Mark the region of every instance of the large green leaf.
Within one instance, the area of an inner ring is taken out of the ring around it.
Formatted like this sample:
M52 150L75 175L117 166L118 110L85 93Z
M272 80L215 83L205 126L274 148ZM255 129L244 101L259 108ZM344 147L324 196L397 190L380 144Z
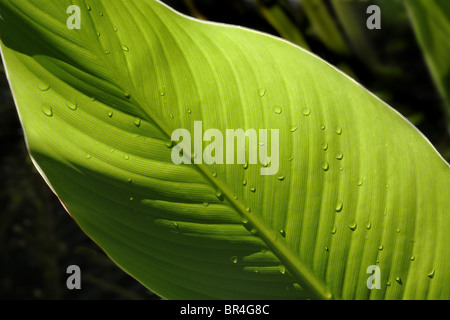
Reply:
M450 60L449 56L450 48L450 2L446 0L404 0L411 18L416 34L419 43L421 47L430 70L439 92L445 101L445 109L447 118L448 128L450 131Z
M115 262L145 285L163 297L175 299L226 298L282 299L327 298L359 299L450 298L449 210L450 171L448 165L420 133L395 111L336 69L301 48L267 35L237 27L201 22L179 15L158 2L150 0L53 0L0 1L0 27L3 57L30 151L36 166L78 224ZM279 171L276 175L260 175L261 165L175 165L171 159L170 137L174 129L185 128L192 132L195 120L203 121L203 129L280 129ZM72 4L81 6L81 30L66 28L67 7ZM381 289L368 290L366 283L369 265L379 265L381 273Z

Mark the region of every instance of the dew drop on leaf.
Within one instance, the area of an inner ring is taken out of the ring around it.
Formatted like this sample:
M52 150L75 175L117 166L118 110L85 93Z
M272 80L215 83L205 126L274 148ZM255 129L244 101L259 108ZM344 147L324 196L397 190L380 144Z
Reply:
M124 157L125 160L129 160L129 155L125 154Z
M338 127L337 127L335 132L337 133L335 134L341 135L342 133L342 128Z
M309 116L311 112L312 111L308 108L304 108L302 111L302 114L305 116Z
M410 257L410 260L413 261L415 260L415 256L414 255Z
M110 119L113 115L113 113L114 112L111 111L107 112L108 117L110 117Z
M397 283L400 283L398 284L402 285L402 281L400 277L396 277L395 279Z
M329 166L328 162L325 161L322 165L322 169L325 171L328 171L329 170Z
M122 46L122 50L126 52L129 52L129 47L125 46Z
M273 112L276 114L281 114L282 112L282 108L278 106L276 106L273 108Z
M337 229L335 225L331 231L331 234L335 234L337 230Z
M371 222L369 221L366 225L366 229L369 230L371 229Z
M86 4L86 7L88 11L91 11L91 8L89 4Z
M356 221L354 222L353 222L349 224L349 228L353 231L355 231L357 227L357 225Z
M382 251L383 249L383 245L380 245L378 248L378 250Z
M217 198L221 201L225 200L224 199L224 196L222 192L216 192L216 194L215 194Z
M434 269L429 273L426 275L431 279L433 279L435 275L435 269Z
M278 175L277 179L280 181L284 181L285 180L285 176L283 175Z
M134 120L134 122L135 126L140 127L141 123L141 119L138 117L137 116Z
M343 153L342 152L338 152L336 156L337 161L338 160L342 160L343 158Z
M87 154L86 157L88 159L90 159L92 156L89 154Z
M328 148L328 142L325 142L322 146L323 150L325 150L325 152Z
M243 186L247 186L247 180L245 179L244 178L242 182Z
M358 187L359 186L362 186L363 184L363 179L360 178L357 182Z
M266 89L260 89L258 92L259 96L261 97L265 96L266 92Z
M335 207L336 212L341 212L343 208L343 203L342 201L338 201L336 205L336 209Z
M230 259L232 263L236 264L238 262L238 258L236 256L232 256Z
M290 130L290 132L294 132L298 130L298 127L296 126L292 126Z
M251 192L254 193L256 192L256 187L252 186L250 189Z
M285 238L286 236L285 230L281 229L279 232L282 237Z
M49 90L51 87L52 86L46 85L41 85L40 87L39 85L39 90L44 92Z
M53 110L51 106L47 105L43 105L41 108L42 111L46 116L51 117L53 116Z
M77 110L77 104L75 103L76 104L68 103L67 104L68 108L74 111Z

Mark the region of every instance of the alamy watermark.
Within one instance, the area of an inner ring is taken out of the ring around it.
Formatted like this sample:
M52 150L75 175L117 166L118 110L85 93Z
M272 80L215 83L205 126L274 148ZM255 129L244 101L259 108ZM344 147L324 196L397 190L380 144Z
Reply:
M193 138L187 129L180 128L173 131L170 139L174 142L181 141L173 147L171 156L173 164L200 164L204 163L209 165L216 164L257 164L259 162L262 166L260 170L260 175L273 175L279 172L279 129L259 129L258 132L254 129L249 129L245 131L242 129L227 129L224 134L218 129L208 129L203 134L203 125L202 121L194 121L194 127ZM204 142L210 142L207 146L203 149ZM269 130L270 132L270 144L268 137Z

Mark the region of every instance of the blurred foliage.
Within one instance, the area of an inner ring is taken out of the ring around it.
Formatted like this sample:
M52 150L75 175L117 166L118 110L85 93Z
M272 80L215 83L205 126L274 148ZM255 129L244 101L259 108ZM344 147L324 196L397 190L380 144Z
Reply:
M333 0L166 0L165 2L177 10L196 18L244 26L285 38L311 51L350 75L401 113L418 127L446 159L450 159L450 142L443 102L438 93L417 42L406 11L401 0L379 0L365 1ZM39 175L31 162L27 152L23 134L4 72L1 69L0 94L0 136L1 144L0 171L1 175L0 200L0 299L159 299L147 290L116 266L80 229L70 217ZM70 291L66 287L66 267L73 264L80 266L82 274L82 289ZM381 7L382 30L367 30L366 25L366 9L371 3Z

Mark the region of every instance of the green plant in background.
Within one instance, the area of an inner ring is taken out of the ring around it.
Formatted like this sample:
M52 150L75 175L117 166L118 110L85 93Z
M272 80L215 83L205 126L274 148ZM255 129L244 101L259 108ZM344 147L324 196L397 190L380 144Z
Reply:
M1 1L0 33L3 57L32 158L40 172L78 224L121 267L146 286L163 297L173 299L227 298L236 299L300 299L304 298L381 299L450 299L448 245L450 172L447 164L420 132L395 111L344 74L307 51L274 37L241 28L196 21L177 14L157 1L53 1ZM260 165L173 165L171 134L177 128L193 129L193 121L202 121L204 128L233 129L280 129L280 166L277 176L260 176ZM70 4L80 5L82 17L81 29L68 30L66 9ZM377 264L381 271L381 289L367 289L367 267Z

